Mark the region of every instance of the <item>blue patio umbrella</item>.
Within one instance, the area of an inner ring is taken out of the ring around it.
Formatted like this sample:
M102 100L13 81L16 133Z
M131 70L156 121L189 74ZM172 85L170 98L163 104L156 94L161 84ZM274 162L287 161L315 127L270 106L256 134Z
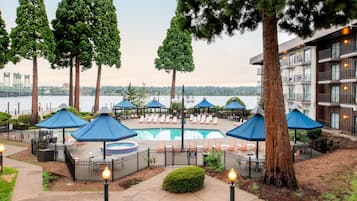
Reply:
M227 132L226 135L229 136L246 140L251 141L256 141L257 146L256 147L256 156L258 160L258 146L259 141L265 141L265 137L266 137L265 133L265 129L264 118L261 112L257 112L250 118L244 123L237 127Z
M125 114L127 117L127 110L131 110L136 108L136 106L134 105L129 101L125 99L122 100L122 101L113 106L113 109L116 115L117 115L116 110L125 110Z
M100 115L96 118L93 121L72 133L72 135L78 142L84 141L95 142L99 141L103 141L103 158L105 161L106 147L106 141L117 141L136 136L137 134L136 132L128 128L124 125L119 122L109 115L110 111L106 106L100 110Z
M202 98L204 99L193 107L196 108L212 108L216 106L214 105L208 101L207 102L206 98Z
M129 101L125 99L115 105L114 106L115 109L124 109L122 110L129 109L134 109L137 107L134 105Z
M243 110L246 108L240 104L235 100L234 100L229 103L229 104L224 106L224 109L230 109L235 110L233 109L238 110Z
M313 120L304 114L299 111L298 109L294 109L294 110L287 114L286 118L287 120L287 124L289 129L294 129L295 131L294 143L296 144L296 131L297 129L308 130L319 128L322 128L323 126L323 125Z
M53 115L49 118L44 120L34 126L41 128L55 129L62 128L63 130L63 145L65 142L65 128L75 128L83 126L87 124L88 124L88 122L78 117L68 110L66 109L64 105L61 105L62 109L59 110Z
M158 101L154 99L155 100L153 100L145 105L146 108L165 108L165 105L162 104Z

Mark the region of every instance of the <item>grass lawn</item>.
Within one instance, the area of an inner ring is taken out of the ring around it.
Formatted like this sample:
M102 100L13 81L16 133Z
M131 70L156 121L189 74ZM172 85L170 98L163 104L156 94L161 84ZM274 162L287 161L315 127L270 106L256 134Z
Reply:
M25 147L30 147L30 144L27 144L20 142L8 140L4 138L0 138L0 144L4 144L16 146Z
M4 167L4 170L2 174L0 174L0 187L1 185L0 192L0 201L11 201L12 193L14 189L16 181L17 171L16 169L12 168Z

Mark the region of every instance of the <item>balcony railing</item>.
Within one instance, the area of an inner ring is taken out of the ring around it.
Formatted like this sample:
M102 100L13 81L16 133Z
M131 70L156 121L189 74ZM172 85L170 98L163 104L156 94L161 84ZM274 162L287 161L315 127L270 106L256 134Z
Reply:
M296 101L305 102L309 102L311 101L311 97L309 93L305 93L307 94L295 94L295 99Z
M311 82L311 75L304 75L303 78L303 82L307 83Z
M319 81L326 81L331 80L331 71L327 71L323 72L319 72Z
M331 58L331 50L330 48L326 48L328 49L321 50L318 52L319 60L321 60Z
M302 74L298 74L294 76L296 77L294 78L296 83L297 81L298 83L303 82L303 75Z
M263 75L264 73L264 69L260 68L258 68L257 71L257 75Z
M356 100L356 96L352 94L342 94L344 95L340 95L340 103L345 104L355 104L357 103Z
M319 102L331 102L331 94L319 94L318 98L319 97L318 101L319 99Z
M347 44L343 44L341 47L341 55L348 54L352 53L357 52L356 41L353 40L351 41Z
M340 75L341 75L341 79L356 79L356 76L354 70L351 68L346 69L348 70L341 70Z

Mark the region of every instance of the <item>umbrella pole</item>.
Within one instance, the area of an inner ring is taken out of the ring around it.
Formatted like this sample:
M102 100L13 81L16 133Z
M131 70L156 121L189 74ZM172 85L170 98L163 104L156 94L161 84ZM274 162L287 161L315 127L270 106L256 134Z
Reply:
M65 144L65 128L63 128L63 144Z
M107 142L103 141L103 160L107 159L106 158L106 143Z
M259 143L260 142L256 141L256 158L258 161L258 155L259 147Z
M294 144L296 144L296 136L297 132L296 134L296 129L293 130L295 130L294 137Z

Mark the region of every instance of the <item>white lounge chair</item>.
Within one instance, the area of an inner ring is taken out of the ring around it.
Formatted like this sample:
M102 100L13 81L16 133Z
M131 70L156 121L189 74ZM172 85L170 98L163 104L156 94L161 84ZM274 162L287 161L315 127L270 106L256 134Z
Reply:
M175 115L172 120L172 123L175 124L178 122L177 119L177 117Z
M218 122L218 117L214 117L213 120L212 124L216 125Z

